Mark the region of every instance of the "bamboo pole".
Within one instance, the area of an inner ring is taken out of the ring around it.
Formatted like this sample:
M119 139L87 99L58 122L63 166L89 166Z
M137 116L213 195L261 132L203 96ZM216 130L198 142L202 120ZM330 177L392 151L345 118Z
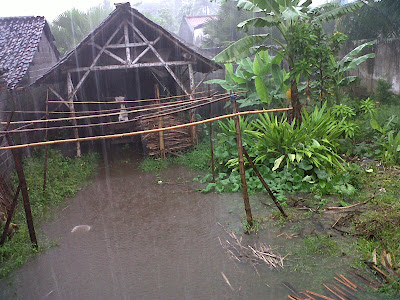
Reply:
M99 104L97 103L104 104L114 104L117 102L113 101L79 101L73 103L78 104ZM124 102L129 103L150 102L157 100L158 99L152 98L148 98L150 99L132 100L124 100ZM186 97L190 97L190 94L182 94L184 95L180 95L165 97L160 98L159 100L166 100L180 98ZM205 91L201 91L193 93L191 95L205 94L207 92ZM60 103L61 101L59 100L49 100L49 103ZM73 101L63 101L65 103L70 103ZM110 97L104 97L106 98L104 99L109 99ZM115 97L111 97L112 98L114 98Z
M77 127L77 122L75 112L73 97L74 96L76 92L74 94L74 89L71 76L71 73L68 73L67 76L68 99L72 100L69 106L72 117L72 124ZM73 134L74 132L75 139L78 139L76 143L77 155L77 157L81 157L81 147L79 139L79 135L78 128L74 126L73 130ZM77 86L76 91L78 87L79 86ZM83 77L81 80L82 81Z
M51 119L46 120L46 119L33 120L21 121L15 121L10 123L11 125L20 124L30 124L52 122L67 121L84 119L91 118L99 118L109 116L114 116L120 114L120 108L113 110L117 112L102 114L97 114L80 116L59 118ZM142 109L137 109L137 107L132 108L127 110L128 114L141 112L146 111L150 111L159 109L161 105L161 107L168 107L166 108L175 107L181 107L185 105L192 105L199 102L209 101L209 97L205 97L194 100L196 101L190 100L180 101L167 103L163 103L158 105L151 104L152 107L146 107ZM221 98L219 100L225 99L227 96L226 92L225 94L220 94ZM101 112L105 110L99 110L97 111L91 111L94 113ZM0 124L5 124L8 122L1 122ZM77 112L73 113L76 114Z
M236 131L236 139L238 151L240 177L241 177L242 192L244 203L246 214L247 222L249 226L253 226L253 220L249 198L246 179L245 174L244 162L243 153L243 148L241 132L238 113L236 101L234 97L231 97L233 111L234 115L235 113L234 120Z
M159 134L160 154L162 159L165 160L166 158L165 148L164 139L164 133L165 132L161 131L160 130ZM156 84L154 86L155 93L155 97L158 98L159 98L160 94L159 90L159 86L160 85ZM158 117L158 128L163 128L163 119L160 115L160 117Z
M4 227L2 236L0 242L0 246L3 246L8 233L9 226L18 201L18 197L21 189L21 185L18 185L17 190L14 196L13 201L11 205L11 207L8 213L8 215L5 226Z
M43 187L43 191L46 190L47 176L47 171L48 153L48 145L46 145L45 148L44 168ZM46 104L46 120L48 119L49 111L49 102L48 104L49 98L49 89L47 89ZM46 122L45 140L48 141L48 122Z
M80 141L88 141L106 139L118 138L138 135L151 133L155 133L161 131L174 130L192 126L199 125L224 119L242 115L257 114L263 113L285 111L289 111L293 108L282 108L280 109L274 109L260 110L240 112L216 117L205 120L184 124L161 128L162 129L155 129L147 130L125 133L100 136L74 138L62 140L56 140L45 142L40 142L18 145L9 146L5 147L0 147L0 150L18 149L23 148L58 144L75 142Z
M243 152L246 157L246 158L258 177L264 187L267 191L273 201L281 213L285 218L287 218L287 214L284 211L282 207L271 190L259 171L245 149L243 147Z
M209 122L209 128L210 142L210 146L211 160L212 174L213 182L215 183L216 174L215 173L215 163L213 145L213 135L212 122ZM211 118L212 114L212 107L210 103L209 110L209 118Z
M164 110L162 114L157 113L150 113L146 115L142 115L125 121L115 121L104 123L96 123L89 125L88 124L84 125L79 125L63 126L51 127L47 130L56 130L72 128L85 128L89 126L93 127L105 125L110 125L130 123L135 121L156 118L160 116L165 116L173 114L180 112L186 111L194 107L199 107L207 105L218 101L227 100L227 96L222 98L219 98L211 101L207 100L207 102L201 103L196 105L186 106L191 104L186 104L176 108L171 109L169 108ZM42 131L46 129L42 128L22 129L18 128L19 129L9 130L9 132L19 133L23 132ZM23 128L34 125L32 123L21 127ZM5 134L7 131L0 131L0 134ZM109 114L104 115L99 115L99 117L109 116ZM41 121L40 119L36 121Z
M22 163L16 149L11 149L12 155L14 159L15 167L19 181L19 186L20 186L23 198L24 207L26 218L30 239L34 247L37 248L38 246L33 221L28 191ZM10 134L6 134L7 141L10 146L14 144Z
M188 68L190 84L190 92L193 93L195 88L194 77L193 66L190 64L188 64ZM198 140L197 137L197 133L196 126L193 126L192 129L192 139L193 145L197 144ZM191 109L189 112L190 120L190 122L194 122L196 121L195 114L195 109ZM195 99L195 98L191 93L190 98L193 102Z

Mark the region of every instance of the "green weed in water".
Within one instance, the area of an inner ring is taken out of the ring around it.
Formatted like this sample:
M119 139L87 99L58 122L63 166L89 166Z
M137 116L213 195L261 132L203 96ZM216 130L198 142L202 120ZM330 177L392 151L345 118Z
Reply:
M334 255L337 251L337 245L335 241L328 235L311 235L304 240L306 254L311 255Z
M141 162L140 167L142 170L148 172L153 171L157 171L162 170L167 168L169 164L169 160L164 160L160 158L156 158L151 157L147 158L145 160Z

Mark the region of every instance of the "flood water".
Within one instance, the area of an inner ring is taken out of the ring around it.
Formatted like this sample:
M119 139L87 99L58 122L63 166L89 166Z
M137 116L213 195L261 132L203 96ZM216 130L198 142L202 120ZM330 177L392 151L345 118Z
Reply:
M259 266L259 276L250 265L232 262L222 248L217 237L226 240L228 236L218 223L234 228L240 228L240 218L233 210L243 209L240 194L219 195L214 193L203 194L196 191L197 184L191 180L195 175L183 167L173 166L159 173L140 171L137 158L129 161L114 161L109 168L101 167L92 184L78 193L73 199L68 199L65 209L57 208L51 221L40 226L40 231L53 240L60 238L59 244L36 257L6 279L0 282L0 298L47 299L242 299L285 299L287 294L276 271L269 270L267 266ZM87 232L71 231L76 225L88 225L92 228ZM233 290L226 283L221 273L225 274L232 286ZM256 234L246 238L257 239Z

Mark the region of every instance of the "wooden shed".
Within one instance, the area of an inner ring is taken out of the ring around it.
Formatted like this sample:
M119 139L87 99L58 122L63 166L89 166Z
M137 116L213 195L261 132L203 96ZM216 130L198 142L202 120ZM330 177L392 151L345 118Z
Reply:
M76 125L74 136L102 135L151 128L156 126L156 120L132 122L128 120L141 113L131 114L125 113L134 106L139 106L149 99L168 98L168 102L177 101L185 94L188 100L196 98L195 73L203 73L202 78L221 67L203 54L196 48L147 18L127 3L117 4L115 10L92 32L71 51L64 56L54 67L35 83L35 86L50 88L51 98L61 102L63 111L75 117L86 111L114 111L120 109L120 113L105 117L72 120L72 125L87 124L86 129ZM197 132L186 129L175 133L171 131L165 142L166 151L177 151L186 147L188 139L194 142ZM171 117L164 117L164 122L177 125L185 121L185 115L175 115ZM157 150L150 147L149 142L153 136L142 136L141 140L147 153L154 154ZM110 124L110 126L90 126L95 123ZM80 146L78 141L76 154L80 155ZM56 106L55 101L49 101L49 105ZM194 118L193 110L190 117L193 122Z

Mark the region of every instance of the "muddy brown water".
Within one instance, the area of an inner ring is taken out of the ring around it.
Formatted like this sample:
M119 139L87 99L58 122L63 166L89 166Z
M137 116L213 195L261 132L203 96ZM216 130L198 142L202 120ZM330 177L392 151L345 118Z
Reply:
M265 266L259 267L260 277L250 265L236 263L229 259L220 244L218 238L227 239L227 235L218 223L237 229L241 228L240 217L232 212L243 208L240 194L219 195L214 193L203 194L196 191L196 183L192 181L194 174L183 167L173 166L159 173L140 171L137 159L130 161L117 161L108 168L102 167L91 185L81 191L73 198L68 200L65 208L54 211L52 221L40 226L40 231L52 240L60 238L59 245L35 257L8 278L0 281L0 297L4 299L11 298L36 299L241 299L285 299L287 294L276 271L270 270ZM76 225L89 225L92 229L88 232L70 232ZM228 278L234 290L229 287L222 276L221 271ZM257 235L245 238L257 240ZM159 185L158 180L164 181Z

